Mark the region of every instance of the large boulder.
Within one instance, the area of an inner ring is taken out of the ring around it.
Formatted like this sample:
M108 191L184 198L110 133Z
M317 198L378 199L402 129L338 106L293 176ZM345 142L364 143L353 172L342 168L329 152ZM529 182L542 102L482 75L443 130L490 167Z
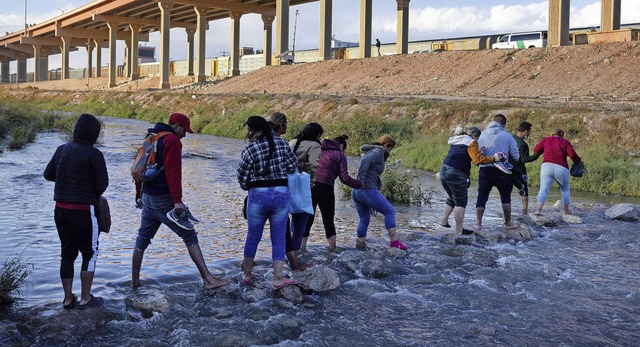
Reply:
M539 215L530 215L531 221L539 226L550 227L554 227L559 225L563 223L563 218L561 213L554 211L550 211Z
M503 231L507 236L510 240L511 239L518 241L526 241L531 239L531 234L527 225L525 224L521 224L517 227L512 229L506 229L506 227Z
M618 204L613 206L605 211L605 215L609 218L618 220L629 221L639 221L638 213L633 204Z
M169 308L171 304L167 298L162 292L154 290L141 290L125 298L125 302L129 308L133 308L145 312L160 312L164 311Z
M314 266L316 267L309 268L302 272L300 277L296 276L296 279L300 281L303 288L317 292L324 292L336 289L341 285L339 276L337 272L329 267L325 266Z

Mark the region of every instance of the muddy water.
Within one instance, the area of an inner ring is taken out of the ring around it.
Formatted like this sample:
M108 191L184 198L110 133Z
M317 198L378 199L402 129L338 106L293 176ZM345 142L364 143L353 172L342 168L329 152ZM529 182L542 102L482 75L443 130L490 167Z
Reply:
M357 346L562 345L636 345L640 337L639 224L606 220L602 214L608 204L624 201L639 204L638 199L573 194L573 202L584 203L575 212L585 222L546 228L531 226L537 237L527 242L476 242L471 245L457 245L441 241L447 229L436 227L445 197L431 173L418 173L423 189L435 191L430 204L418 207L396 205L400 237L411 248L406 258L388 256L382 218L372 220L370 250L360 251L353 248L357 215L349 199L338 199L336 213L339 253L327 252L321 225L314 226L308 253L303 256L313 264L327 266L339 272L341 287L326 293L305 293L303 304L294 304L269 292L270 252L267 232L258 252L258 280L255 288L240 288L238 262L242 255L246 227L240 209L245 194L239 187L234 176L243 141L190 134L184 141L184 197L192 212L202 221L197 227L203 252L211 271L234 282L215 293L202 292L200 278L179 238L163 226L146 253L142 269L143 288L135 293L130 287L130 259L141 212L134 207L134 190L128 171L134 152L133 145L139 143L149 124L131 120L104 118L105 127L100 146L108 163L110 185L105 196L109 199L112 212L112 232L100 238L100 252L93 292L107 299L99 320L91 313L77 311L61 312L62 292L59 281L59 243L53 219L53 183L45 181L41 174L53 152L64 141L58 133L41 133L35 143L22 150L0 154L0 193L3 209L0 219L0 261L19 253L34 267L13 308L0 312L0 343L10 345L202 345ZM485 216L484 227L498 230L501 218L497 195L492 195ZM142 310L131 304L133 298L162 299L153 310ZM467 211L466 225L473 225L474 212ZM555 201L559 194L554 190L548 201ZM47 328L52 319L62 326ZM73 291L79 292L77 273ZM519 211L519 202L514 199L514 211ZM189 153L205 154L213 160ZM473 187L470 202L475 199Z

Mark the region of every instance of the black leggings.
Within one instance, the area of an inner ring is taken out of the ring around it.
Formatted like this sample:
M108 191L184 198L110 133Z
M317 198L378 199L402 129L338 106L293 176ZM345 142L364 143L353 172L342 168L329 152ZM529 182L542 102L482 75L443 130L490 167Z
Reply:
M335 211L335 199L334 186L323 183L316 182L312 190L312 201L314 212L317 206L319 206L327 239L336 235L336 230L334 221ZM309 237L310 230L314 220L314 215L310 215L305 233L305 237Z
M98 253L98 234L97 221L92 210L73 210L55 207L55 221L61 245L61 254L60 277L66 279L74 277L74 264L79 252L82 253L82 262L81 271L95 271L95 266Z

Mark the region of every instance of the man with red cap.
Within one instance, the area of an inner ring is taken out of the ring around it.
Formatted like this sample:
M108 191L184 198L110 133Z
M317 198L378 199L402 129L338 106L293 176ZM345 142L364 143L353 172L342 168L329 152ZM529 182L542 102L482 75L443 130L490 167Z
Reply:
M188 133L194 133L190 126L190 119L182 113L173 113L169 118L168 124L159 122L152 128L148 129L149 133L158 134L156 153L156 167L159 174L154 179L140 183L136 183L136 204L142 208L141 222L132 258L132 286L137 287L141 285L139 275L144 252L154 237L161 224L164 224L182 238L187 248L191 258L197 267L203 280L205 289L212 289L225 285L226 281L213 277L206 266L198 241L197 235L192 224L199 222L190 213L182 201L182 144L180 140Z

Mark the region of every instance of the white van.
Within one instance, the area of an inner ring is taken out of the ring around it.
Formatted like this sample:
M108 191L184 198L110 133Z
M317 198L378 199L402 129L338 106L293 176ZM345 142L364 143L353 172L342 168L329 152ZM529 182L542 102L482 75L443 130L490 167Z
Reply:
M499 42L492 44L492 49L516 49L533 48L535 47L542 48L546 47L547 43L547 33L542 31L537 32L515 33L502 36L499 41Z

